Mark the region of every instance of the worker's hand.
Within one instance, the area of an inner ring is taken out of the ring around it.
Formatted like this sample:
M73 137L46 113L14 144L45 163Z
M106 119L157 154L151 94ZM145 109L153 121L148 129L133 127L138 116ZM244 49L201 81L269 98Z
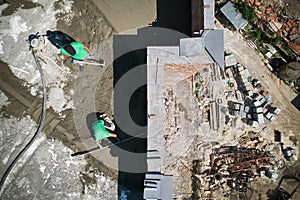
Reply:
M100 146L100 141L96 142L96 145L99 146Z
M116 139L118 141L116 142L112 142L115 143L119 142L120 140L117 134L110 132L110 137L112 137Z
M115 134L110 132L110 137L118 138L116 137L119 137Z

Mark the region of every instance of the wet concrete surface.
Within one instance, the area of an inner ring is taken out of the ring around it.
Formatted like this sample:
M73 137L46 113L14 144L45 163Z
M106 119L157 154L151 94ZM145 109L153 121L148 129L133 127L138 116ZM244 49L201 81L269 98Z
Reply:
M109 1L105 0L91 0L107 18L110 23L116 32L120 33L125 32L129 33L130 32L135 32L136 27L142 27L146 26L156 19L156 0L142 0L144 1L136 0L113 0Z
M151 24L155 27L167 28L176 31L180 32L189 36L191 36L191 30L192 32L191 23L191 0L187 0L183 1L180 0L164 1L157 0L157 20Z
M9 84L10 87L14 88L17 93L18 94L23 96L26 100L26 102L32 102L37 99L38 99L38 97L34 97L29 93L29 89L28 88L23 86L23 81L17 78L10 70L7 64L7 63L4 62L0 60L0 79L6 83ZM3 85L0 85L0 89L5 93L5 95L9 97L9 101L12 103L7 107L2 108L4 113L5 113L6 117L13 116L18 118L23 116L24 112L29 108L24 103L25 102L22 103L12 95L5 89Z

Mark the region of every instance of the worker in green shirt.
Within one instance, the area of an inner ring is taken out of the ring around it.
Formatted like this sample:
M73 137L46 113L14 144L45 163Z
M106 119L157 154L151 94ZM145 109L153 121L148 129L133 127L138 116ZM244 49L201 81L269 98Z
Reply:
M91 51L87 46L80 42L75 41L65 45L60 48L61 54L66 55L64 56L71 57L73 59L82 61L83 60L88 56L90 56L92 55Z
M101 147L100 142L102 139L110 137L117 138L119 137L114 133L107 130L109 129L107 128L111 129L109 130L114 129L114 125L112 123L105 114L103 116L92 124L92 126L94 133L94 137L97 145ZM111 126L111 127L107 127L109 126ZM107 125L108 123L108 126Z
M51 43L52 44L59 49L61 54L62 54L67 58L72 58L72 63L75 63L74 60L82 61L87 58L93 58L93 54L89 48L87 46L80 42L76 41L70 36L60 31L52 31L48 30L45 35ZM80 71L84 70L83 69L83 65L79 63L80 67Z

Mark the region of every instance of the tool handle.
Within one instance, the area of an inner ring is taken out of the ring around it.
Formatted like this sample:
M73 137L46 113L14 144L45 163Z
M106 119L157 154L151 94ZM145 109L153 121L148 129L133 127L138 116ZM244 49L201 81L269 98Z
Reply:
M85 151L77 152L71 154L72 157L76 156L83 155L90 153L97 150L102 149L100 147L96 147Z

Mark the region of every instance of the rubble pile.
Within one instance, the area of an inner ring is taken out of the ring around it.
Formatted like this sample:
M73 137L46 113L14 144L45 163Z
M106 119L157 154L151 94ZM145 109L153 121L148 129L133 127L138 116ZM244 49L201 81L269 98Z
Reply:
M228 101L228 110L227 114L234 117L239 117L244 122L248 125L254 128L258 128L260 124L265 124L264 118L266 118L269 122L273 122L281 110L277 107L273 106L271 102L271 95L264 88L261 84L259 80L251 76L247 68L238 63L237 65L227 68L225 72L226 78L229 80L225 83L226 87L227 85L225 94ZM238 85L235 87L233 86Z
M210 82L211 82L212 75L211 74L211 69L208 67L201 71L202 72L198 72L193 76L193 80L194 86L193 85L195 97L198 103L199 109L202 114L201 115L202 119L200 120L203 122L208 122L208 118L210 106L210 100L211 102L210 95L211 91L210 90L211 86Z
M275 130L274 137L274 142L263 137L265 129L258 132L254 131L247 131L236 139L235 145L229 145L219 144L219 142L200 146L200 148L205 149L203 158L198 161L194 160L194 166L193 170L194 176L193 183L197 185L198 189L195 193L198 195L197 197L202 199L216 197L218 199L231 196L234 194L247 194L248 197L252 195L254 185L259 181L270 182L276 180L281 172L279 170L283 169L289 163L295 160L295 156L296 150L288 145L281 141L281 133Z
M247 148L256 148L260 150L263 150L264 144L265 146L264 140L260 133L259 132L249 131L242 135L237 139L238 142L240 147Z
M252 76L246 67L236 62L232 62L233 64L227 67L224 72L223 80L224 92L227 104L222 111L225 115L225 125L222 133L217 136L216 142L211 141L198 145L198 150L203 153L198 160L193 160L193 184L195 187L194 196L199 199L210 199L215 198L219 199L228 198L235 194L246 194L251 197L254 185L261 181L270 182L276 179L280 175L280 170L290 163L295 160L296 151L290 143L286 144L287 140L283 141L278 137L278 133L270 136L271 124L280 114L281 110L273 104L271 94L264 87L258 78ZM194 85L197 92L196 98L201 106L206 105L208 97L209 86L212 82L203 78L205 75L203 73L194 75Z
M274 179L277 176L275 171L277 163L277 161L271 153L254 148L246 148L234 146L223 146L225 147L216 148L212 150L212 154L210 156L210 168L205 170L197 176L199 179L202 190L203 198L207 197L206 195L218 190L221 191L224 196L228 196L231 192L233 190L237 192L246 192L249 188L250 182L254 181L262 175L263 173L270 178Z
M168 130L164 133L166 133L165 136L166 141L173 135L180 131L181 128L180 123L181 125L178 104L177 100L173 90L170 88L168 89L166 89L164 93L164 102L166 114L166 121L170 124L167 128Z

